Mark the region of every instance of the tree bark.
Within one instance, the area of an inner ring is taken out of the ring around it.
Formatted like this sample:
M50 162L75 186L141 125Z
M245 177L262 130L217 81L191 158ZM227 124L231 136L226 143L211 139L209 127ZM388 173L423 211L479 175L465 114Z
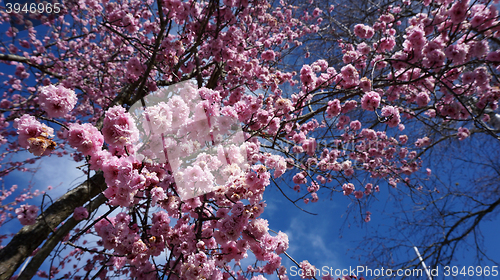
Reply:
M75 220L72 216L67 221L52 234L49 238L37 252L33 258L19 276L16 280L28 280L33 278L40 267L53 250L70 231L78 225L80 221ZM87 209L90 214L98 208L107 201L107 198L101 193L90 203L87 205Z
M71 215L76 207L80 207L103 191L106 187L105 181L101 171L74 189L69 191L60 198L37 217L35 224L31 225L25 226L19 231L5 247L0 250L0 280L8 280L31 253L43 243L51 232L55 232L56 228Z

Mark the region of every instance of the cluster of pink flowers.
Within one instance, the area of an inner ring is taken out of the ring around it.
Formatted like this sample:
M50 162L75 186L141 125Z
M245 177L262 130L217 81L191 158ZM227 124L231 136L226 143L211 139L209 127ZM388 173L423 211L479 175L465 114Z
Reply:
M16 213L17 217L22 225L31 225L35 223L35 220L37 216L39 208L33 205L24 204L15 210L15 215Z
M288 237L280 231L276 236L269 235L267 221L256 217L262 212L256 207L251 210L241 202L236 202L229 208L219 208L216 214L218 218L217 222L205 225L202 235L203 240L199 240L195 237L194 224L190 224L186 216L178 220L174 226L170 225L171 220L169 216L180 210L176 208L169 208L168 213L162 210L153 214L152 226L148 233L151 237L144 242L137 234L139 227L131 223L131 217L124 213L118 214L115 218L103 219L96 223L95 230L102 239L102 245L106 248L125 255L131 264L137 266L137 272L151 272L154 268L147 265L148 255L158 256L166 248L175 248L171 253L177 256L181 254L188 260L180 266L175 267L175 272L182 276L182 279L194 279L214 277L219 280L221 271L215 268L219 266L223 266L232 260L239 261L247 256L247 250L252 250L258 260L267 262L259 272L270 274L274 273L277 269L283 270L281 266L281 258L277 255L284 252L288 247ZM186 202L185 206L194 208L200 206L201 202L199 198L193 198ZM207 250L217 252L215 258L206 254ZM215 229L213 236L209 234ZM162 203L163 208L168 204Z
M102 239L102 245L107 249L114 249L118 254L129 255L130 260L139 257L139 259L143 256L142 263L144 259L147 248L140 238L137 234L137 228L129 228L130 216L123 212L114 217L107 219L101 219L95 224L94 228L97 233Z
M258 218L266 205L261 202L265 186L270 184L270 169L276 178L284 174L289 164L281 155L262 155L257 140L252 140L246 152L240 145L226 145L224 132L230 131L235 119L248 124L254 115L258 120L251 129L264 128L267 133L277 133L283 118L290 118L297 102L297 98L280 98L279 93L266 102L263 94L255 97L244 93L244 85L254 91L266 87L277 93L281 84L292 79L293 74L276 71L271 66L279 57L279 49L289 42L294 43L301 33L315 32L319 27L297 25L290 9L284 8L273 14L266 12L269 8L265 2L226 1L216 21L240 22L241 26L232 24L215 38L208 36L198 48L197 56L183 62L177 73L171 72L178 60L186 58L186 51L201 27L198 19L203 16L204 4L164 0L164 6L170 18L188 31L184 40L172 35L166 36L156 57L164 67L165 76L159 78L172 82L178 76L193 73L194 69L204 69L200 74L204 79L210 77L210 63L224 61L222 71L227 72L227 78L219 80L214 89L188 90L145 112L148 123L143 123L143 129L161 141L150 141L142 147L153 152L143 157L163 153L166 161L145 160L132 152L139 149L131 144L139 138L131 117L124 108L117 106L110 108L105 114L101 133L94 124L116 94L116 89L139 79L146 69L144 51L139 51L129 44L125 48L121 36L102 40L102 46L90 42L88 38L64 41L62 36L54 37L57 47L72 49L79 56L88 57L85 52L92 49L94 63L88 64L88 60L63 59L50 70L60 75L70 73L64 80L64 86L82 89L81 106L67 118L70 122L94 108L95 115L85 119L88 123L66 124L70 130L60 134L70 146L77 149L76 157L87 156L92 170L102 170L107 186L104 194L109 200L109 205L126 207L132 213L146 200L156 207L150 229L147 215L141 220L142 213L120 214L99 219L94 230L103 239L98 243L119 256L111 257L108 262L97 253L83 270L92 273L92 266L101 262L105 269L96 277L105 277L110 270L120 271L126 264L127 276L139 279L155 279L157 270L150 257L169 252L172 261L165 264L169 271L183 279L243 277L240 271L234 273L227 265L234 261L238 264L251 250L263 265L250 272L271 274L277 272L285 280L285 270L279 257L288 247L288 238L282 231L276 236L270 235L265 220ZM147 5L131 3L101 3L97 1L80 1L76 8L86 9L88 16L104 11L105 20L112 22L117 31L146 44L152 43L153 37L145 35L140 29L147 29L146 34L160 29ZM181 201L180 197L182 180L174 179L175 172L183 172L186 184L203 190L201 183L216 181L217 177L208 175L217 168L221 177L235 178L227 186L201 196ZM329 81L337 73L323 60L312 65L310 70L304 72L304 81L311 81L309 89ZM52 133L51 129L38 123L32 116L28 125L25 116L19 123L19 142L26 145L33 136L49 137ZM52 117L63 116L76 105L71 95L64 91L66 104L54 102L55 106L65 107L60 110L42 108ZM263 41L260 50L245 47L253 34L262 34L269 39ZM221 143L215 156L197 150L202 143ZM150 77L146 77L145 90L152 92L160 73L154 68ZM308 154L314 155L316 140L308 138L303 144ZM80 206L72 215L77 220L88 218L89 212ZM244 155L250 155L254 164L251 169L246 166ZM45 51L42 43L31 42L40 54ZM304 131L317 129L318 124L310 123L304 127ZM238 7L246 16L239 18L232 6ZM96 77L101 79L98 87L89 82ZM33 56L32 64L43 64L37 56ZM53 87L49 86L40 91L52 94ZM210 19L206 27L207 31L212 29L214 21ZM193 101L198 94L202 95L204 101ZM18 67L19 76L25 75L25 69ZM312 16L318 17L322 10L316 9ZM180 155L178 160L169 157L176 152ZM284 33L281 24L290 25ZM178 139L189 134L193 139ZM172 138L162 137L172 131ZM328 71L319 77L314 73ZM114 58L110 60L108 53L114 53ZM238 137L244 141L247 135L243 135ZM172 153L168 148L178 148ZM182 166L185 161L191 166Z
M362 98L361 101L362 108L365 110L373 111L378 108L381 99L379 94L377 92L371 91L366 93L365 93Z
M356 199L360 199L362 198L364 193L362 192L364 191L358 190L356 191L353 192L353 193Z
M420 26L416 25L414 26L413 26L407 30L407 34L405 35L406 39L406 40L403 45L404 45L406 51L409 51L414 49L419 50L421 50L424 46L426 44L427 40L425 36L425 32Z
M421 92L417 94L416 101L417 105L419 105L421 107L425 106L430 102L430 98L428 93L424 92Z
M137 80L140 75L142 74L145 69L145 67L140 61L137 57L132 57L128 62L126 66L127 66L127 78L132 81L133 81Z
M56 145L48 138L54 136L53 128L47 126L37 121L35 117L25 114L20 118L16 118L14 122L14 126L17 130L19 146L26 148L36 156L46 155L50 154L51 150L49 147Z
M89 123L85 123L83 124L71 124L69 128L68 136L67 140L70 145L85 155L92 155L97 152L101 150L104 142L104 139L101 133L96 127Z
M342 186L343 192L343 194L347 196L348 195L349 195L354 192L355 188L353 184L351 183L347 183Z
M85 219L87 219L89 216L89 214L86 208L84 207L76 207L74 211L73 218L78 221Z
M274 61L275 59L275 54L273 50L267 50L262 53L262 59L268 61Z
M360 130L362 126L362 125L360 121L356 120L357 121L352 121L349 126L351 130Z
M138 17L130 13L127 13L121 20L125 28L128 32L133 33L139 30L139 26L138 25L139 21Z
M317 144L314 138L310 138L308 139L303 141L302 144L302 148L304 152L310 156L314 156L316 151L316 148Z
M415 142L415 146L418 147L424 147L430 145L431 141L432 140L428 137L424 137L419 139Z
M442 37L434 40L427 43L421 52L424 56L422 63L424 67L431 68L438 68L445 64L446 56L443 50L444 48L444 43Z
M308 65L304 65L301 70L300 73L300 77L302 84L305 90L306 89L310 90L313 89L316 85L316 80L317 78L315 73L314 73L312 68Z
M351 121L351 117L350 119L349 116L343 115L339 117L337 124L337 129L344 129L347 124Z
M448 15L449 15L451 20L453 24L458 24L465 20L467 16L469 0L460 0L455 3L448 11Z
M63 117L74 108L77 102L77 98L76 94L73 90L65 88L63 85L54 86L53 84L40 88L38 97L40 106L46 112L49 117L54 118Z
M357 24L356 26L355 24L354 31L355 35L361 38L366 39L370 39L374 34L374 30L372 27L362 24Z
M349 64L341 68L342 85L346 88L351 88L358 85L360 81L359 78L359 74L355 67L353 65Z
M119 158L111 156L102 162L101 168L104 174L108 188L104 191L104 195L110 200L110 204L126 207L131 205L136 201L135 196L138 192L143 190L148 185L154 185L160 181L156 176L155 172L150 174L147 169L143 169L139 173L140 163L132 156L123 156Z
M316 267L311 264L306 260L303 260L299 265L299 267L303 270L303 274L301 277L301 278L306 279L311 279L315 278L316 274Z
M399 111L396 107L390 106L384 106L381 111L381 115L388 118L387 123L389 126L390 127L394 127L398 126L401 120Z
M371 80L365 77L364 77L360 80L360 84L359 85L361 89L365 92L369 92L372 88L372 85ZM359 45L358 46L359 48Z
M339 115L341 111L341 107L340 102L338 99L335 99L328 102L328 106L326 110L327 116L329 118L335 117Z
M132 144L138 140L139 136L139 131L136 126L132 117L123 107L119 106L115 106L107 110L104 118L102 132L104 139L112 148L116 149L120 149L127 148L127 152L134 153Z
M192 193L195 195L209 192L213 190L214 185L213 183L215 179L210 169L205 165L203 169L199 164L194 164L196 165L186 167L180 172L175 173L176 178L179 178L178 183L179 187L178 192L181 197L190 197ZM233 174L228 173L225 177L228 177Z
M444 52L449 60L453 61L454 64L462 64L466 61L467 55L468 55L470 46L466 44L455 44L447 47Z
M461 128L458 128L458 132L457 135L459 140L463 140L470 136L470 133L468 129L463 127L459 127Z
M266 167L270 169L274 169L275 171L273 175L276 178L280 177L283 173L284 174L287 168L285 160L282 156L276 155L269 155L265 161L265 163Z
M356 100L347 100L342 107L341 112L341 113L345 114L349 112L357 107L358 103Z
M29 138L28 141L29 145L28 150L30 152L36 156L49 155L55 148L57 144L53 141L47 138L43 137L38 137L36 138Z
M392 51L396 44L395 38L392 36L388 36L390 37L385 37L383 38L379 41L377 51L380 52Z
M47 126L37 121L35 117L25 114L20 118L16 118L14 122L14 126L17 130L18 138L19 145L26 148L30 146L28 140L30 138L35 138L40 136L48 138L48 137L52 137L54 132L53 128Z
M366 222L370 222L371 220L371 214L373 214L369 211L366 211L366 215L364 221Z

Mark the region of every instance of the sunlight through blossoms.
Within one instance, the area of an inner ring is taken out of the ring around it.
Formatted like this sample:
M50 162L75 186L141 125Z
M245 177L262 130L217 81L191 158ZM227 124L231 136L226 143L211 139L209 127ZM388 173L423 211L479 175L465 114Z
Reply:
M237 118L230 115L221 115L210 109L210 99L201 99L217 93L212 90L205 88L197 89L195 84L191 81L187 81L161 89L133 105L130 110L140 132L139 140L136 146L136 158L145 161L170 164L177 187L177 192L183 201L185 200L214 191L231 184L248 169L246 147L244 143L244 136Z

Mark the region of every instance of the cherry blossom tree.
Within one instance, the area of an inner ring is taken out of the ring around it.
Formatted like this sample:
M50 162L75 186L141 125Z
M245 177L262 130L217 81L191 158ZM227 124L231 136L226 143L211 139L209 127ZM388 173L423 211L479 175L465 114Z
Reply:
M362 260L375 267L394 267L403 268L420 267L421 263L419 259L414 253L414 246L420 248L420 252L428 266L447 265L454 262L462 249L474 253L475 265L487 263L499 265L487 253L489 245L483 242L482 226L484 222L492 219L498 211L499 196L491 175L497 173L498 167L493 155L498 143L490 129L498 135L498 113L493 109L486 107L483 112L489 126L486 130L480 128L477 123L471 128L478 132L473 138L466 127L456 128L456 138L442 132L449 131L448 124L457 125L457 118L447 118L449 123L444 127L442 123L424 121L421 117L413 118L413 123L405 122L405 127L411 127L413 132L404 129L408 136L427 135L427 138L419 136L422 140L414 142L418 146L429 144L428 148L418 154L423 166L431 169L427 173L413 174L411 182L404 182L413 188L395 188L389 191L394 204L392 213L383 213L391 216L392 223L389 228L382 227L378 224L373 226L359 247ZM399 4L394 1L368 1L349 3L322 1L320 7L325 10L334 3L335 8L322 16L325 27L320 28L319 35L315 38L320 44L309 44L309 52L312 57L321 58L325 57L331 65L339 65L353 59L353 53L348 51L338 52L331 51L341 44L351 43L359 49L366 47L359 37L366 37L368 32L360 28L364 26L377 27L377 18L386 11L390 11ZM392 52L395 56L398 52L409 53L404 49L408 39L408 24L405 20L417 16L429 15L449 7L452 2L422 3L413 0L410 5L402 6L396 17L400 19L400 25L395 19L392 32L405 36L394 36L396 44ZM455 36L455 41L451 41L445 46L451 50L461 40L467 40L463 32L472 32L475 38L492 50L498 50L498 40L496 36L482 36L489 31L465 26ZM492 21L499 19L496 10L499 4L492 1L470 2L467 7L472 11L476 9L486 9L490 5L493 12ZM477 96L467 103L469 109L476 114L482 110L477 107ZM479 18L472 13L466 14L465 19L461 24L473 24ZM469 70L481 65L483 57L480 64L473 58L459 66L470 66ZM499 66L493 62L490 73L492 81L498 82L494 68ZM442 51L449 57L454 55L444 47ZM429 25L425 35L431 34ZM320 50L329 49L326 55ZM460 80L452 83L458 85Z
M59 12L24 15L1 10L1 22L9 39L1 42L0 59L5 65L1 107L2 178L15 170L30 172L26 165L46 156L68 155L84 164L87 180L51 203L39 207L28 202L41 191L28 190L11 199L16 187L2 189L0 227L9 219L17 218L25 226L9 240L0 251L0 279L9 279L29 256L33 257L16 279L65 277L77 279L123 277L142 279L264 279L264 275L276 274L280 279L288 279L282 259L290 245L286 233L274 231L267 221L259 217L266 209L263 197L266 187L276 186L295 207L306 208L303 203L317 202L323 194L333 194L340 199L350 199L358 204L365 222L371 219L369 203L379 192L396 190L435 199L435 187L424 183L432 174L429 154L443 145L480 139L497 146L499 141L498 88L500 25L495 1L382 1L360 22L343 23L335 14L335 6L312 2L304 7L283 1L272 3L262 0L186 1L80 1L63 3ZM491 190L484 212L465 219L477 219L497 209L499 193ZM443 225L449 233L440 248L460 239L454 229L462 229L461 218L453 217L460 227ZM8 163L9 156L27 149L34 157L26 161ZM317 42L327 37L335 39L328 53L318 51ZM314 278L314 263L293 261L306 272L305 278ZM47 272L39 268L52 252L60 257ZM441 262L441 253L430 247L423 256ZM255 258L254 266L241 267L241 260ZM67 265L75 268L63 275L60 271ZM389 183L389 190L379 186L382 179ZM33 27L33 20L40 20L44 25ZM499 170L493 160L491 170Z

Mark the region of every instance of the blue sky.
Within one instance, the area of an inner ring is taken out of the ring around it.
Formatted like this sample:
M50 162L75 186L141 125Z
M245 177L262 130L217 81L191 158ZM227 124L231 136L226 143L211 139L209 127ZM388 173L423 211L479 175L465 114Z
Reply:
M276 188L269 187L264 197L268 206L262 217L269 220L270 228L276 231L280 230L289 234L290 246L288 253L298 262L306 259L318 268L325 266L336 269L347 269L351 267L362 266L366 264L361 256L354 249L359 246L359 242L371 237L376 228L382 227L382 235L384 227L391 226L394 222L387 214L395 210L388 194L386 186L381 185L381 191L378 195L378 200L369 209L372 213L372 220L368 223L361 222L357 211L352 211L347 218L346 209L353 206L354 202L338 193L330 200L324 197L316 203L298 204L303 208L318 215L308 214L298 209L285 199ZM493 259L500 260L500 243L496 240L500 227L497 220L482 223L481 228L485 238L485 248ZM459 250L456 255L457 259L451 263L457 266L476 265L473 252ZM284 264L288 269L295 265L284 256ZM408 259L413 259L417 255L411 249L408 253ZM381 268L373 265L368 267L372 269ZM443 279L441 276L433 279ZM453 279L462 279L458 276ZM385 234L390 234L386 230Z
M83 164L73 161L68 155L61 158L54 155L47 157L43 157L34 164L27 165L28 168L38 168L37 172L33 174L18 171L14 171L5 178L2 178L5 188L9 188L14 184L18 185L17 191L10 198L16 197L14 195L32 184L32 191L36 190L45 191L54 201L63 194L67 192L70 188L75 187L80 183L84 181L86 177L77 167ZM20 225L17 219L10 221L7 228L2 227L2 232L16 233ZM28 158L32 158L34 156L25 150L13 157L12 161L21 161ZM43 195L22 203L27 203L40 206ZM53 190L47 190L48 186L52 186ZM50 202L47 197L44 202L48 203Z
M285 199L275 187L269 186L264 198L269 206L263 216L269 219L271 227L275 230L280 230L290 234L291 247L289 253L299 262L304 258L318 267L325 266L342 269L351 266L365 265L361 252L354 249L360 245L359 241L368 240L377 232L383 237L403 240L408 239L406 243L415 242L421 237L421 233L393 235L387 228L396 226L399 221L394 218L403 219L405 214L394 205L404 205L409 214L413 211L417 212L420 206L413 203L410 197L402 197L397 189L393 189L384 183L380 183L381 192L375 194L376 199L372 199L368 210L372 212L371 220L368 224L361 221L359 210L355 207L357 202L338 193L331 196L326 195L320 196L320 202L306 204L298 202L299 207L319 215L310 215L298 209ZM477 139L468 139L461 142L456 141L446 147L449 157L441 159L436 152L430 156L429 166L424 164L423 171L428 166L434 171L430 181L425 182L428 187L432 188L436 187L444 195L446 186L453 186L467 190L473 181L481 179L489 170L477 164L488 162L486 157L480 153L473 152L489 143L489 147L497 152L498 144L493 142L491 138L476 135ZM499 230L498 210L487 215L480 225L484 240L483 248L497 264L500 260L500 242L496 241ZM459 267L477 266L477 259L474 251L464 247L459 247L450 265ZM401 251L399 261L417 257L411 245L407 251ZM456 203L451 209L457 211L465 210L465 206L457 199L451 201ZM470 245L474 245L471 233L465 241ZM492 262L484 259L482 265L496 265ZM443 279L443 267L440 267L440 276L433 279ZM472 279L458 275L453 279ZM395 241L385 243L388 246L395 246ZM497 154L490 151L491 156L494 160ZM284 261L288 268L293 263ZM347 216L347 208L353 209ZM371 265L369 268L375 269L380 267ZM398 188L405 189L404 185L400 184ZM425 220L420 222L423 229ZM491 176L495 178L494 172L490 172ZM439 198L438 193L433 194ZM391 254L396 252L387 251Z

